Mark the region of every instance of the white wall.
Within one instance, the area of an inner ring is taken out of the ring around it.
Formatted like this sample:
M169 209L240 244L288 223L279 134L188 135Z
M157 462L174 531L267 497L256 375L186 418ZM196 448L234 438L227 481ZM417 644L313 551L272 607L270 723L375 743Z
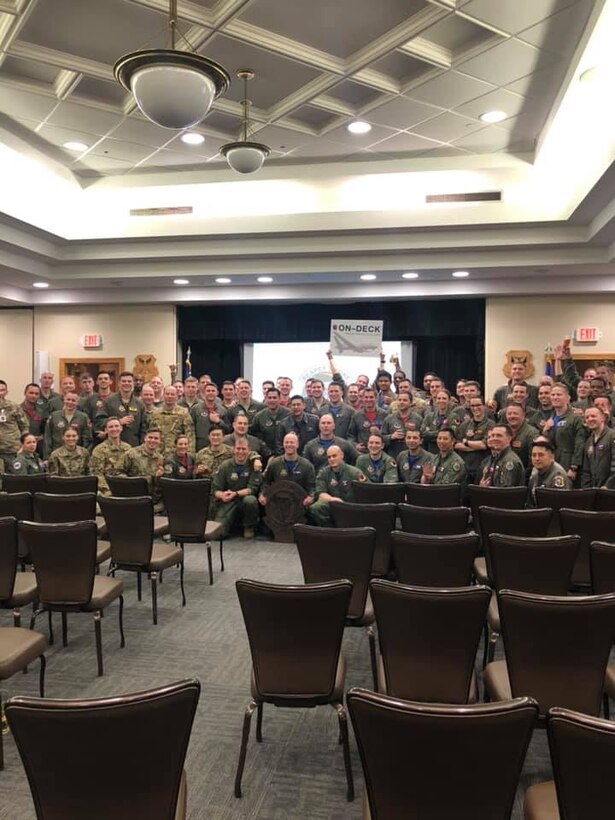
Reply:
M570 296L532 297L490 297L486 301L485 362L486 392L488 396L506 380L502 372L506 352L511 349L527 349L532 353L536 371L531 381L535 383L538 376L544 373L544 350L548 343L554 346L577 326L597 326L603 333L602 339L595 345L571 343L572 354L594 354L598 357L610 355L615 359L615 295L602 293ZM554 292L558 288L554 282Z
M33 315L32 309L0 309L0 378L7 382L9 390L9 398L17 402L23 401L23 388L26 383L32 380L33 372L33 351L32 347Z

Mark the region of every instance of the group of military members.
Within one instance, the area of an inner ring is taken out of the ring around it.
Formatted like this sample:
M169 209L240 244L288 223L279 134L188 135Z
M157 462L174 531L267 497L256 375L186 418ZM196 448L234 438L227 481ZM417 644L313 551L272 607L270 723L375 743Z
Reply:
M97 475L101 494L109 494L106 475L146 476L157 512L164 509L157 480L162 476L181 479L212 478L212 516L224 523L226 532L238 521L246 537L253 537L262 513L279 482L291 482L301 488L308 519L321 526L330 523L330 504L353 499L353 482L447 484L494 486L529 486L528 503L533 505L536 487L615 487L615 445L612 427L612 374L608 368L580 378L565 351L557 350L557 380L544 376L536 387L527 383L523 364L513 363L510 380L486 402L476 381L461 379L452 396L436 373L426 374L420 391L398 369L391 377L383 362L372 384L366 375L346 386L329 355L333 378L326 391L323 382L314 378L305 383L305 395L292 393L292 381L285 376L263 385L263 402L253 399L251 383L245 379L224 382L220 389L206 375L165 386L159 378L141 386L128 371L119 375L117 392L111 392L111 375L101 372L96 383L86 374L80 378L80 392L71 376L61 379L60 393L53 392L53 374L41 373L40 384L27 384L21 405L7 399L8 385L0 379L0 470L23 475L45 471L57 475Z

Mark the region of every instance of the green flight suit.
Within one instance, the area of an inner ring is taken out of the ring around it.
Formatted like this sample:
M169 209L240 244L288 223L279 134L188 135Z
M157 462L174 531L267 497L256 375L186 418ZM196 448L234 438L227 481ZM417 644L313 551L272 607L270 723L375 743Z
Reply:
M442 430L451 430L454 436L458 423L451 409L448 413L441 415L435 411L431 411L425 414L421 428L421 433L423 440L423 445L427 451L436 455L438 454L437 439L438 433Z
M540 473L535 467L531 473L528 488L528 506L537 507L536 496L536 488L541 487L568 490L572 488L572 483L566 473L566 471L559 463L555 462L546 470Z
M438 454L433 460L435 471L433 479L431 483L435 485L450 484L465 484L467 475L465 464L462 458L453 450L445 456Z
M424 464L431 464L434 460L434 456L422 448L419 448L415 457L407 450L402 451L397 457L397 464L399 481L406 483L420 483Z
M463 422L457 430L456 435L457 441L482 442L486 445L488 432L494 427L495 422L485 414L481 420L476 421L472 418ZM476 484L480 479L481 465L485 458L488 449L481 449L464 452L457 451L464 461L466 467L468 484Z
M355 413L348 428L348 440L354 445L364 445L366 449L369 437L373 431L380 432L388 413L383 408L377 408L373 419L369 418L364 409Z
M583 455L586 438L586 430L582 418L575 414L570 407L559 419L557 424L545 434L553 444L555 449L555 460L566 470L575 467L580 470L583 462Z
M64 410L53 411L47 420L45 428L43 443L43 451L46 458L53 450L57 449L63 445L63 436L67 429L71 428L76 431L79 437L78 444L86 449L90 449L92 445L92 428L91 423L87 414L79 410L75 410L73 416L69 419L65 414Z
M406 416L402 416L398 413L389 413L384 420L380 431L383 439L385 451L392 457L396 458L402 451L406 449L405 438L397 439L392 439L393 433L403 432L405 437L406 431L420 431L423 419L421 415L411 409Z
M239 518L244 529L255 529L258 523L259 515L258 495L262 480L262 473L255 471L249 460L242 465L238 465L234 459L224 461L213 478L211 490L212 496L215 500L214 519L224 525L224 536L228 535L234 522ZM236 498L228 502L223 502L215 497L215 492L229 490L238 491L244 489L249 489L249 495Z
M290 415L289 411L284 407L280 407L275 414L271 414L268 408L266 408L255 415L250 426L250 434L263 441L263 457L268 458L275 453L277 447L281 429L281 422Z
M524 421L517 431L513 431L513 437L511 443L511 448L518 457L527 471L531 464L531 448L534 440L540 435L537 429Z
M330 526L331 522L329 507L330 502L317 498L322 493L327 493L333 497L349 502L354 502L354 496L352 481L365 481L366 477L362 471L356 467L342 463L338 471L334 471L331 467L325 466L318 473L316 479L315 493L317 500L308 509L309 516L314 524L318 526Z
M398 482L397 464L395 460L382 451L381 457L378 462L374 462L369 454L363 454L359 456L356 462L356 467L361 470L369 482L390 484Z
M279 456L270 460L263 477L263 483L262 492L266 497L268 488L274 483L278 481L290 481L297 484L303 488L308 496L314 496L316 475L313 465L306 459L299 456L293 461L287 462L283 456Z
M310 461L313 465L317 476L320 469L328 464L327 459L327 451L329 446L335 445L339 446L344 455L344 459L347 464L353 464L357 456L356 450L350 442L337 436L330 440L324 441L319 438L312 439L304 446L303 457Z
M97 429L103 429L107 418L112 417L120 418L131 415L134 420L130 423L122 426L121 439L133 447L138 446L143 442L148 425L148 421L143 404L133 393L126 402L119 393L114 393L105 400L101 409L96 415L94 424Z
M581 484L582 488L600 487L615 488L615 432L610 428L606 427L597 439L591 431L585 443Z
M526 472L523 464L519 458L510 448L506 448L502 452L495 456L491 454L482 462L480 478L489 478L490 482L489 486L500 487L522 486L526 484L525 480Z
M23 453L17 455L13 461L9 464L8 473L15 475L31 475L40 474L45 472L45 465L37 453L30 455Z

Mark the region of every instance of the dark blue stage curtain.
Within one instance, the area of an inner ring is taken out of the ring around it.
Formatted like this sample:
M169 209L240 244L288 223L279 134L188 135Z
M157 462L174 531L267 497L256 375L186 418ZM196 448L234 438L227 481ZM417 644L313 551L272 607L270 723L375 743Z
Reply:
M436 371L452 389L456 379L462 377L476 379L483 384L485 308L485 299L382 301L381 302L270 304L257 303L236 305L178 306L178 335L185 355L187 348L191 346L193 375L209 373L215 382L240 376L242 344L258 342L311 342L329 339L331 319L382 319L384 323L384 339L415 342L417 349L417 382L425 371Z

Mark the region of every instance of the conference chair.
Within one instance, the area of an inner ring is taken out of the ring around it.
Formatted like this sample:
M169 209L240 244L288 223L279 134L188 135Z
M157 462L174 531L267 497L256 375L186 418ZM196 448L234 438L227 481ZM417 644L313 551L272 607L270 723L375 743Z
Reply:
M97 496L92 491L76 494L35 493L33 497L33 504L34 520L44 523L66 523L78 521L96 521L96 510ZM109 559L111 552L110 544L106 541L97 540L96 559L97 566Z
M461 485L457 484L443 485L424 485L417 483L406 483L406 499L407 503L415 506L448 507L460 506L461 502Z
M524 537L547 537L553 513L550 508L524 509L511 509L480 506L478 510L478 519L482 543L485 555L475 559L474 566L475 575L478 583L484 583L490 585L488 545L490 535L494 533Z
M615 511L606 512L586 511L563 508L559 511L562 530L562 534L578 534L581 538L580 547L572 577L572 584L581 588L589 588L591 582L589 558L589 547L592 541L604 541L608 542L615 538Z
M463 506L447 507L425 507L408 504L399 504L398 509L402 530L409 533L429 535L455 535L467 533L469 518L469 509Z
M12 493L0 492L0 517L13 517L18 521L33 519L33 505L32 494L28 491L18 492ZM31 558L27 551L20 533L18 533L18 558L21 570L24 571L27 564L31 564Z
M106 480L112 496L117 497L142 497L150 495L149 487L147 479L143 476L105 476ZM169 525L168 518L164 515L154 514L154 538L160 538L169 533Z
M38 593L36 579L32 572L17 572L18 558L18 537L17 520L13 517L1 517L0 522L0 609L13 609L13 625L18 628L21 624L21 608L28 604L36 602Z
M33 493L39 491L46 491L48 475L40 472L40 474L24 475L3 474L2 479L2 486L4 491L8 493L20 493L25 491Z
M562 489L538 487L536 491L536 504L540 507L550 507L554 513L549 533L551 535L559 535L563 533L560 518L560 510L563 508L581 510L592 510L596 508L597 492L595 488L575 489Z
M469 585L472 581L473 563L479 547L479 537L473 533L453 535L424 535L397 531L392 533L393 561L397 578L401 583L426 587L461 587Z
M381 484L368 481L353 481L352 484L355 503L364 504L389 503L398 504L404 502L406 493L406 485L403 483Z
M590 543L590 558L591 586L593 594L597 595L615 592L615 543L595 541ZM610 663L607 667L605 679L605 691L603 701L604 716L610 718L610 699L615 699L615 663Z
M89 475L85 476L56 476L48 475L46 492L57 494L97 493L98 487L98 477Z
M594 509L597 511L615 511L615 489L601 488L595 489L595 502Z
M390 569L391 559L391 532L395 529L396 515L396 505L392 503L357 503L344 502L329 505L334 526L340 528L373 527L376 531L376 541L371 572L371 576L386 576Z
M480 506L487 506L502 509L524 509L527 498L527 486L501 487L473 485L468 485L467 490L474 528L480 534L480 521L478 511Z

